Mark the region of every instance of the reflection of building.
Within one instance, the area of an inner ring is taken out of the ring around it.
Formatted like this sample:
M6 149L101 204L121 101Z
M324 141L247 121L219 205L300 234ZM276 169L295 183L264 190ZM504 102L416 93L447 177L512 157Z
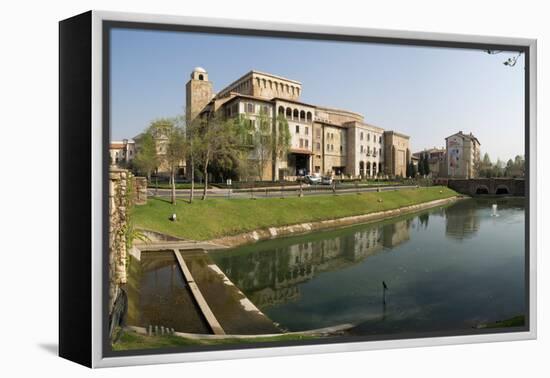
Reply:
M135 141L131 140L124 139L123 141L112 141L109 146L110 162L113 165L117 165L123 167L127 166L135 157Z
M298 284L311 280L316 275L322 272L338 270L358 263L386 248L392 248L408 240L411 220L404 220L393 224L376 227L366 227L354 232L335 237L318 240L308 240L300 243L296 243L275 249L259 250L251 248L250 252L228 257L221 254L215 258L216 262L236 286L240 288L260 308L297 299L300 295Z
M477 177L476 167L480 157L480 144L478 139L470 133L471 134L463 134L461 130L459 132L446 138L446 147L447 173L448 177L469 179Z
M383 246L386 248L392 248L410 239L410 235L409 230L411 222L411 219L407 219L405 220L393 223L383 226Z
M475 202L466 201L462 202L458 201L452 208L452 211L446 212L446 235L455 239L465 239L474 236L480 227L480 220L477 214L477 206Z
M287 120L291 138L291 145L287 156L274 156L268 167L264 167L265 179L295 178L300 175L315 172L324 174L372 177L381 174L405 176L407 164L410 158L408 136L379 128L365 123L362 115L350 111L319 106L305 103L300 100L302 93L302 84L297 81L266 73L255 71L250 71L215 94L207 72L198 66L191 74L191 78L186 87L187 121L192 121L197 117L206 117L216 112L228 118L240 116L246 118L257 128L259 114L266 115L272 124L272 132L277 133L276 120L279 116Z

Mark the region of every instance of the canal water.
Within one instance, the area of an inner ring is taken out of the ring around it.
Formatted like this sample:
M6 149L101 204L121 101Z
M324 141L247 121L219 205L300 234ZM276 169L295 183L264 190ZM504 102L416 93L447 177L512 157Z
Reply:
M299 331L347 323L357 324L351 333L362 334L420 333L463 330L525 314L524 266L525 262L525 216L523 199L469 199L459 201L449 206L386 221L280 239L264 241L234 249L210 254L212 258L236 286L240 288L259 309L286 330ZM497 216L493 216L492 204L498 204Z
M173 251L156 251L154 252L142 252L140 261L133 259L130 264L131 271L128 286L128 324L144 327L155 326L173 328L177 331L184 332L205 334L212 333L196 303L175 257Z

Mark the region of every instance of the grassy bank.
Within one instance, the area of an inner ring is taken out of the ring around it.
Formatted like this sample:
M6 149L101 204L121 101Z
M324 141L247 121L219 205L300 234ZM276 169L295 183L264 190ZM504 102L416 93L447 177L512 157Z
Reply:
M174 206L164 199L149 199L147 204L135 207L132 214L137 227L151 230L193 240L207 240L224 236L237 234L258 229L358 215L398 208L455 196L457 193L445 187L429 187L416 189L382 192L375 192L345 195L324 195L316 196L256 199L209 199L205 201L197 200L191 204L181 200ZM173 222L168 219L174 211L177 215L177 221Z
M291 334L268 337L248 338L244 339L240 338L231 338L214 340L212 339L202 339L204 340L191 339L173 335L153 336L142 335L132 331L123 331L121 337L113 346L113 350L129 350L186 346L201 346L214 345L241 344L265 342L308 340L314 339L315 336Z

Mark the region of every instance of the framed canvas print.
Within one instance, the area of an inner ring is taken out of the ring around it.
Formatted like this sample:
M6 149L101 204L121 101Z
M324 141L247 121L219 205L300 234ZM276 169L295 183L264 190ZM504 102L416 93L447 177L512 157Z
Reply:
M527 39L382 30L91 11L60 22L60 296L59 319L60 356L87 366L97 367L527 339L536 338L536 148L536 41Z

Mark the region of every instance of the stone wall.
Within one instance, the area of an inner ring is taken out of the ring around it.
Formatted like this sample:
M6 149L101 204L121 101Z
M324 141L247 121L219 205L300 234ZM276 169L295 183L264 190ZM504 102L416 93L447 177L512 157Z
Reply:
M130 173L126 170L115 168L111 168L109 174L109 218L110 222L109 227L109 311L110 313L120 287L127 282L126 267L127 261L126 238L126 228L129 203L127 195Z
M132 177L133 181L133 204L137 205L141 205L146 204L147 200L147 179L144 177Z
M110 312L121 286L127 283L127 267L128 257L127 244L128 214L132 206L145 204L147 201L147 182L146 178L133 176L129 171L115 167L111 167L109 174L109 287L109 312Z

